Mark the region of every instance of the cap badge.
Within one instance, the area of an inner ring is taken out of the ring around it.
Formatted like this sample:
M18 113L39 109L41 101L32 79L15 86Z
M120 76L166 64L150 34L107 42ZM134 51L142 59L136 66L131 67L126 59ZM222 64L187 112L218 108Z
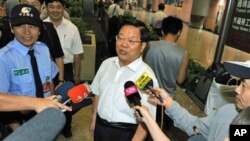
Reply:
M29 7L24 7L20 10L22 11L18 14L21 16L26 16L33 17L34 16L31 12L30 14L31 8Z

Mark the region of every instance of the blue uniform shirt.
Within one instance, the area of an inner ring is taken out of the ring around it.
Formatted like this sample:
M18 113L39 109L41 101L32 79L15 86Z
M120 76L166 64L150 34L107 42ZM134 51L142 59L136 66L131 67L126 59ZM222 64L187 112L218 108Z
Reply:
M36 91L33 73L32 68L30 61L30 57L28 54L29 49L21 44L20 42L15 39L9 43L3 48L0 51L0 92L12 94L17 95L22 95L36 97ZM56 75L58 73L58 69L55 63L51 59L50 54L48 48L45 44L40 42L36 42L33 46L35 56L37 61L40 77L43 85L44 91L44 97L50 96L50 89L48 89L49 85L48 85Z

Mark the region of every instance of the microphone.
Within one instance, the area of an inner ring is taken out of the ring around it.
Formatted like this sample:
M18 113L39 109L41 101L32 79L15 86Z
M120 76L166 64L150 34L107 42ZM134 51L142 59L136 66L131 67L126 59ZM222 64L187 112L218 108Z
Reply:
M141 106L141 101L140 103L141 98L135 85L134 82L130 81L127 81L124 85L124 89L125 95L130 105L132 105L137 106L137 105Z
M129 81L127 81L124 85L124 89L125 95L130 105L135 106L141 106L141 101L140 103L141 98L137 89L134 83L135 82ZM137 110L140 116L142 117L142 116L139 110Z
M91 91L91 90L88 84L86 83L75 86L74 85L72 82L65 82L58 88L55 91L57 95L57 97L56 97L58 101L66 105L69 105L73 103L77 104L78 103L84 100L88 95ZM62 111L64 112L65 110L63 109Z
M91 91L90 86L89 87L88 83L82 83L84 84L80 84L72 88L68 91L68 95L70 99L73 103L78 103L85 99Z
M56 89L55 92L57 96L56 97L58 101L58 102L62 103L68 100L69 99L68 94L67 96L69 90L75 86L74 83L71 82L71 81L67 81L65 82Z
M65 124L65 117L63 113L59 110L54 108L48 108L39 113L27 122L23 124L23 125L8 136L3 140L5 141L50 141L55 140L55 139Z
M157 99L159 99L162 104L163 102L162 97L153 90L153 82L152 78L148 75L149 74L145 72L137 79L139 80L136 80L135 84L138 88L142 90L146 90L149 89Z

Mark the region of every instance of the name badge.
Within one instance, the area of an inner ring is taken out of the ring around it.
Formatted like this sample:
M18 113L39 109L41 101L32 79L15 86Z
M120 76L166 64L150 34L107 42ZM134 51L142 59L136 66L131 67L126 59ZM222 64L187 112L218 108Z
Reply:
M43 84L43 92L45 93L50 91L51 89L50 80L49 82L49 77L46 77L46 83Z
M12 71L14 76L21 76L27 74L29 74L29 69L28 68L24 68L22 69L13 69Z

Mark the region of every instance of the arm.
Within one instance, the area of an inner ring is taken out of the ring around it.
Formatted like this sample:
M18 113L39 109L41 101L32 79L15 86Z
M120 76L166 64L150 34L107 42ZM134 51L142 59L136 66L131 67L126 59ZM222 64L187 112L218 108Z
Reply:
M81 54L76 54L78 55L74 55L74 80L76 84L78 84L80 80L80 76L81 64Z
M149 131L153 139L153 140L158 141L170 141L168 137L163 133L157 124L151 116L148 111L146 111L143 107L137 106L133 107L137 110L139 110L142 115L142 117L139 116L138 112L136 112L137 117L146 124L147 128Z
M93 103L92 119L91 122L90 129L89 130L92 136L94 134L95 124L96 123L97 109L99 100L99 96L95 95Z
M163 100L163 103L160 102L155 96L151 95L153 93L148 90L147 89L147 94L149 94L150 95L149 100L150 101L159 105L161 105L163 106L165 110L165 114L167 114L174 122L175 127L179 128L183 131L187 133L189 136L195 134L194 130L193 129L194 126L198 127L203 134L207 135L209 131L209 127L213 119L212 117L213 115L200 118L191 114L177 102L173 100L173 98L169 96L169 95L164 89L160 88L153 88L154 92L161 96Z
M44 24L44 34L40 34L43 35L43 38L41 38L41 41L47 43L50 50L50 52L55 61L56 64L58 68L59 72L58 80L64 80L64 63L63 61L64 55L60 41L59 37L55 28L52 23L47 22L43 22Z
M50 83L51 90L51 94L49 95L55 95L55 86L53 82Z
M52 96L48 98L36 98L25 96L18 96L6 94L0 93L0 111L11 111L30 110L35 110L36 112L40 112L47 108L51 107L59 109L65 109L69 111L71 111L72 110L68 107L60 103L55 100L55 96Z
M58 57L60 58L56 58L55 61L57 65L59 72L58 80L61 81L59 80L64 80L64 66L63 57Z
M182 64L178 74L178 77L177 82L179 85L182 84L186 77L187 69L189 61L189 59L187 51L186 50L182 60Z
M144 141L147 135L148 130L147 129L144 123L141 122L138 126L136 131L132 139L132 141Z

